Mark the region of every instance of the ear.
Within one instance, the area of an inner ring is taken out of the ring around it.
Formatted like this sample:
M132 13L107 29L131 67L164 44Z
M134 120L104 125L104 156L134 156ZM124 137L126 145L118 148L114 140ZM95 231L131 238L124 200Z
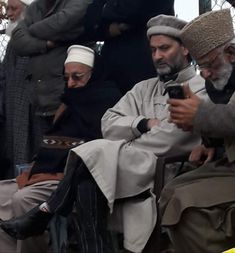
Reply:
M225 54L227 58L230 63L235 63L235 48L232 46L231 45L227 46L224 50Z
M186 57L189 53L189 51L186 47L182 46L183 50L183 53Z

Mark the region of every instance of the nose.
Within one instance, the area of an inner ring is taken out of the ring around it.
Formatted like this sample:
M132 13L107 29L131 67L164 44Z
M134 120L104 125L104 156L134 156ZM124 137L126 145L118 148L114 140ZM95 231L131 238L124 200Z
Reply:
M161 53L160 54L159 50L155 50L153 53L153 59L158 60L162 59L163 57Z
M71 88L75 87L76 83L75 82L71 76L70 75L67 82L67 86L70 88Z
M212 71L209 69L205 69L207 68L204 69L200 71L200 75L205 79L207 79L211 77L212 75Z

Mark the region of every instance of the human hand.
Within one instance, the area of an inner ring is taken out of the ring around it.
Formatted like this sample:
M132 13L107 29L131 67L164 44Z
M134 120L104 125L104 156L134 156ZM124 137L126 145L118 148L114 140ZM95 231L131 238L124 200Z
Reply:
M114 37L118 36L122 34L122 32L124 32L130 29L131 27L131 26L125 23L120 23L114 22L110 24L109 27L109 35L110 37Z
M56 47L56 43L52 41L48 41L50 40L46 41L46 45L48 49L51 49Z
M150 131L152 129L150 128L154 128L152 127L160 125L160 120L156 118L152 118L154 119L149 119L147 122L147 127Z
M201 99L190 90L188 83L183 86L185 97L187 98L183 99L168 99L167 103L171 106L169 106L170 116L169 122L175 123L177 126L185 131L191 131L193 128L193 122L200 103Z
M189 157L189 161L192 162L197 165L201 165L209 162L212 161L213 158L215 153L215 149L213 148L207 148L203 145L198 145L200 146L195 147L192 151Z

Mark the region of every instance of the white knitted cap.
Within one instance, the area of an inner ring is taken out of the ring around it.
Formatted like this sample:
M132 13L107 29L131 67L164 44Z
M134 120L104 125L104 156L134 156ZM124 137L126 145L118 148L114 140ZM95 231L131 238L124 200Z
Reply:
M73 45L69 47L67 51L67 57L64 64L71 62L75 62L82 63L91 67L93 67L94 63L94 59L95 55L94 50L93 50L90 48L84 46L78 45Z
M20 0L21 2L28 6L29 5L35 0Z

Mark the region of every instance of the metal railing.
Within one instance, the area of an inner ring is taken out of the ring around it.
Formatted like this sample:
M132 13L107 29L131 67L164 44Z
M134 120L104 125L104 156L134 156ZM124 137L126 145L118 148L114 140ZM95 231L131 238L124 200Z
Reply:
M5 54L6 47L9 40L9 38L6 34L5 36L5 29L7 25L8 21L7 22L6 9L6 5L5 1L0 1L0 61L2 61Z
M213 10L217 10L226 8L230 8L231 12L232 17L233 15L234 23L234 29L235 27L235 0L199 0L199 14L201 14L207 11Z
M227 8L230 8L231 12L232 17L233 15L233 21L234 27L235 29L235 0L212 0L212 9L215 10Z

